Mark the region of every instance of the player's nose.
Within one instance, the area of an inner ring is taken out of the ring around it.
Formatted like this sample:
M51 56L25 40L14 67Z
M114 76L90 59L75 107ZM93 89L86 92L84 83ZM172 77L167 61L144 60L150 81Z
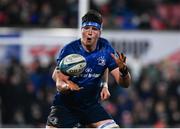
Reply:
M88 30L88 34L91 35L92 35L92 30L91 26Z

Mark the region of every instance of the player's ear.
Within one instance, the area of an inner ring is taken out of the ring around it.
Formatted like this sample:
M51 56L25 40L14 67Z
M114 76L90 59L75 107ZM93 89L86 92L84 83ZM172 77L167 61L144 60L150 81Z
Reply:
M83 27L81 27L81 33L83 31Z
M99 38L101 36L101 32L102 32L100 29L99 34Z

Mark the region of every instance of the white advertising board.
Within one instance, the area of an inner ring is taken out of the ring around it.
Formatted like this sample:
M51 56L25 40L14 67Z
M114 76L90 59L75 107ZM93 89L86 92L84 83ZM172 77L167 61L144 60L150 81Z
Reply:
M153 32L131 31L124 32L119 31L103 31L101 36L106 38L111 42L115 49L116 49L123 52L127 55L129 62L134 61L134 58L137 57L136 59L140 60L142 64L150 63L151 62L155 62L165 58L174 53L178 51L180 51L180 32ZM20 33L18 37L1 36L0 38L0 44L2 49L2 45L8 45L19 44L21 47L21 57L20 57L24 63L28 63L32 61L35 56L39 56L46 63L51 55L52 57L55 52L57 54L59 49L60 49L66 44L73 40L78 38L78 30L72 29L42 29L40 30L35 29L31 30L22 30L17 33ZM2 52L1 50L1 54L3 55ZM1 31L0 34L1 35Z
M180 51L180 33L174 32L118 32L113 31L109 32L105 32L103 36L108 38L112 43L114 47L115 48L126 53L130 58L133 57L137 56L143 63L155 62L165 58L174 53L178 51Z

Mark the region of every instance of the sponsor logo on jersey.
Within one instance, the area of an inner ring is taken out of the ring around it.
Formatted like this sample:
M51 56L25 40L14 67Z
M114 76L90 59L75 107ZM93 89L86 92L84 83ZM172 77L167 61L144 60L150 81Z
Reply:
M89 73L87 74L80 74L79 77L90 78L97 78L101 75L100 74L92 73L94 74Z
M87 68L86 67L85 72L88 73L92 72L92 68Z

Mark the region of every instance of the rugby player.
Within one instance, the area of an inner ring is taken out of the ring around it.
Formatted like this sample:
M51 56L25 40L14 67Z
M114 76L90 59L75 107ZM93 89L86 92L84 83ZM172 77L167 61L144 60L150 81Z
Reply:
M82 18L81 38L77 40L71 42L63 47L63 49L61 50L57 59L57 65L59 64L62 58L70 54L74 53L79 54L85 57L87 62L87 66L85 70L78 76L69 76L65 75L60 71L58 67L54 70L52 77L56 82L56 86L58 90L57 94L55 95L50 114L49 114L46 127L49 128L64 128L83 127L80 125L87 125L87 127L100 128L112 128L119 127L109 114L107 113L101 105L99 99L101 95L100 95L102 80L105 71L107 68L119 85L125 88L129 87L131 82L131 77L126 64L126 56L122 53L117 52L110 44L109 41L101 37L102 25L103 21L100 13L94 10L89 10Z

